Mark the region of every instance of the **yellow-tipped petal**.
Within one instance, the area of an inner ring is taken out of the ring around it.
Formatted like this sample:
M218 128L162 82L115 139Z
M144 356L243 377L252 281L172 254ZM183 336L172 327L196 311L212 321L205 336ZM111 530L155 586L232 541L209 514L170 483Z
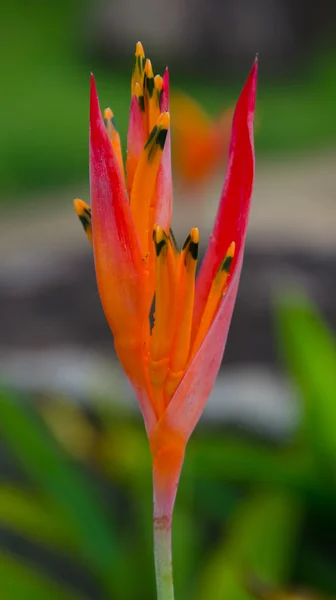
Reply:
M149 244L149 230L152 231L153 224L150 223L151 203L155 188L156 179L168 130L170 120L169 113L162 113L159 117L149 136L138 162L133 182L131 194L131 209L137 232L143 257L148 254Z
M151 131L158 119L160 112L158 95L155 90L155 84L153 71L151 61L146 58L145 69L145 102L147 117L148 127L148 131Z
M226 291L230 270L235 252L235 243L231 242L225 256L220 265L213 281L204 311L202 317L199 328L197 332L195 341L193 345L191 358L195 355L202 342L206 335L218 309L221 300Z
M190 351L190 342L194 302L195 278L198 255L199 236L199 232L197 228L193 228L184 245L180 257L178 279L177 308L177 312L173 344L171 353L169 371L165 385L165 395L168 403L183 375Z
M154 78L155 89L156 89L159 95L162 90L163 86L163 80L162 76L158 75L157 74Z
M138 103L142 113L145 113L145 104L143 90L139 83L136 83L134 87L134 95L137 97Z
M142 43L139 40L136 44L136 48L135 55L136 57L141 56L143 59L145 56L145 55Z
M173 340L176 311L177 289L177 273L175 256L170 240L160 226L156 225L154 229L153 236L156 264L155 269L156 283L155 312L155 321L152 333L150 347L150 361L153 366L153 376L152 380L155 385L163 385L169 364L169 356ZM155 366L163 360L165 364L165 369L159 369Z
M153 232L153 240L155 248L155 280L156 278L155 315L154 323L150 343L150 349L148 367L157 409L160 415L164 412L165 404L163 389L163 385L166 379L169 367L170 355L173 339L176 314L177 288L177 273L175 251L172 247L170 239L161 227L156 225Z
M154 91L154 75L152 66L151 61L148 57L145 62L145 66L146 84L146 89L148 93L149 96L152 96Z
M74 209L82 224L85 232L90 242L92 243L92 230L91 213L91 209L88 204L81 200L76 198L74 201Z
M143 47L141 42L137 42L136 47L134 61L134 65L132 74L131 87L131 94L133 95L135 92L135 85L138 83L143 90L144 69L145 63L145 55Z
M123 161L121 143L119 134L117 128L116 123L113 112L110 108L106 108L103 115L105 126L115 154L120 170L124 180L125 181L124 165Z

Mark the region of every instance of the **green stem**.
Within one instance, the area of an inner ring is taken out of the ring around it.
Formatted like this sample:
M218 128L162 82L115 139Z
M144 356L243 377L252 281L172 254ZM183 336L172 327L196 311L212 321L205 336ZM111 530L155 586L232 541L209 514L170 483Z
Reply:
M162 516L158 517L154 517L154 547L155 565L157 592L157 596L158 600L174 600L174 593L172 567L171 538L171 516Z
M185 444L183 440L176 436L168 429L168 435L164 428L165 424L161 419L159 432L160 446L155 445L156 439L152 440L151 446L153 462L154 519L154 548L157 595L158 600L174 600L174 592L172 568L171 535L172 517L178 484L184 457ZM165 444L167 437L169 442Z

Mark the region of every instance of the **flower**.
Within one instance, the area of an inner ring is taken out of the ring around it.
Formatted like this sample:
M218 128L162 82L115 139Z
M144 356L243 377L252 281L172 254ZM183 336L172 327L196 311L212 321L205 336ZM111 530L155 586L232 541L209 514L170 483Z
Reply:
M135 391L143 416L152 454L156 508L155 515L159 527L169 527L179 477L187 441L202 413L214 383L222 359L239 284L254 175L253 121L256 95L257 60L254 64L239 98L234 114L226 177L217 215L206 253L198 275L195 280L200 232L193 226L182 249L178 251L170 226L172 207L172 184L170 150L169 79L167 68L163 76L154 76L151 63L138 42L136 49L131 88L132 92L127 145L126 175L124 169L120 141L113 113L109 108L101 115L94 79L91 75L90 110L90 174L91 208L81 200L75 199L75 209L93 246L97 283L103 309L114 337L115 348L121 363ZM151 328L150 315L154 297L155 303L154 323Z
M191 196L195 197L195 190L199 189L201 184L207 182L217 171L219 167L223 168L226 161L229 145L233 113L233 107L227 107L217 118L212 119L192 97L181 91L172 93L171 101L172 113L174 117L172 122L173 160L174 175L178 174L178 179L182 186L189 188Z

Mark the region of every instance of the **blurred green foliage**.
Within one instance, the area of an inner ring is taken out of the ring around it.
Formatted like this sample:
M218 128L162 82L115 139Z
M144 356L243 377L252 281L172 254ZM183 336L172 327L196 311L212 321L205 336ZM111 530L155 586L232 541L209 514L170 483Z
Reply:
M335 383L336 364L335 341L313 305L304 297L292 297L278 303L276 313L279 344L290 373L299 389L304 405L302 424L292 439L279 445L231 432L215 433L202 429L190 440L174 514L173 545L176 597L198 600L251 600L256 596L270 600L310 598L290 590L311 586L321 594L336 594L336 582L334 573L336 521L335 516L336 493L335 470L336 458L333 432L336 426ZM0 395L0 430L3 449L11 458L13 476L2 477L0 488L0 528L20 540L15 547L0 546L0 561L4 589L11 600L54 598L67 600L155 598L152 546L152 499L150 457L144 432L138 422L117 414L105 406L97 405L92 413L71 403L49 398L31 404L4 388ZM25 545L25 541L51 556L47 570ZM68 576L60 576L54 568L54 557L62 557L68 566ZM68 420L76 424L71 435L65 435Z
M325 470L335 483L336 471L336 437L335 433L336 415L336 346L334 338L327 326L321 319L316 308L304 297L289 298L279 307L278 316L278 327L284 354L289 370L301 392L304 403L304 420L302 430L302 434L314 451L317 460L321 463L320 468Z
M110 68L104 67L91 58L88 37L85 33L86 4L76 0L53 2L42 5L36 0L29 3L29 11L22 0L14 0L7 4L2 17L0 43L2 62L3 92L0 98L1 135L0 156L1 197L15 194L24 199L28 193L47 186L63 186L88 180L88 113L89 71L95 72L102 107L112 105L125 147L133 47L130 51L128 64L111 64ZM260 56L260 72L257 117L258 129L256 142L259 155L274 153L285 153L336 145L336 121L334 117L334 102L336 91L335 67L336 57L328 52L322 52L312 63L305 65L299 77L280 82L274 73L274 79L266 81L262 75L262 56ZM226 82L219 74L216 81L202 72L202 78L191 72L187 77L178 72L171 73L173 87L181 88L193 96L212 114L219 113L227 106L235 103L250 65L246 65L246 73L237 73L235 81ZM154 68L161 72L165 65L158 64L153 55Z

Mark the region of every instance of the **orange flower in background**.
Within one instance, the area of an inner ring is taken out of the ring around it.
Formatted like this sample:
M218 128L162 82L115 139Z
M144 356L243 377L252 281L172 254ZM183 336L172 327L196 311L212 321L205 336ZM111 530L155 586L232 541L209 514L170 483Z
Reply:
M174 90L171 101L172 111L174 117L172 125L172 154L174 170L181 182L187 186L196 186L210 178L215 173L217 169L225 163L229 147L233 113L233 107L228 107L217 119L211 119L195 100L183 92Z
M114 337L116 352L136 394L143 416L152 454L154 487L156 544L161 553L156 562L158 583L169 576L170 552L169 538L172 512L187 441L202 413L214 383L222 359L239 283L254 175L253 121L256 95L257 60L253 66L239 99L234 114L226 178L213 231L200 271L196 280L199 239L198 228L192 228L180 252L177 248L170 226L172 209L172 185L170 147L169 83L168 70L161 76L154 76L150 60L145 58L142 45L137 43L131 87L132 94L127 144L127 162L124 170L120 141L112 111L107 108L102 117L93 75L91 79L90 112L90 174L91 208L81 200L75 200L75 209L93 245L97 282L102 306ZM154 298L155 302L154 323L151 327L150 314Z

